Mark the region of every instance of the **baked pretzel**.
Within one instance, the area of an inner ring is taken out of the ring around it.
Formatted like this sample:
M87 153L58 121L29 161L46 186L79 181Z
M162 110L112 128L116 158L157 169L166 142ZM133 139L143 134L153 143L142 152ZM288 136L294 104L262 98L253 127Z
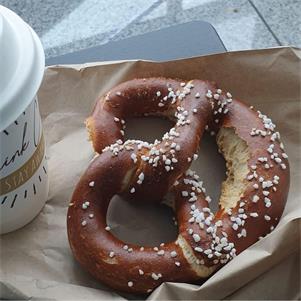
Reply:
M227 179L223 182L218 211L214 214L209 208L210 197L205 195L205 189L198 177L193 171L188 170L181 174L166 190L172 193L179 232L176 240L154 247L125 244L111 233L106 221L106 215L109 203L113 196L130 190L137 181L133 171L129 177L129 170L137 170L147 162L151 167L140 181L144 182L149 177L153 177L154 171L158 166L143 160L143 155L153 159L157 153L150 154L155 147L161 143L153 144L133 140L124 142L120 141L103 149L102 153L93 160L75 188L68 212L67 224L69 241L74 255L81 265L100 281L117 290L135 293L149 293L163 282L169 281L180 282L195 282L208 277L241 252L274 229L284 209L289 187L289 167L286 154L280 141L280 133L275 131L275 126L269 118L258 111L254 111L238 100L233 100L230 93L225 94L215 87L205 93L210 105L208 109L210 117L206 119L209 123L203 127L213 133L217 133L217 144L226 161L227 171ZM164 159L162 153L157 161L164 165L166 159L172 157L170 145L165 145ZM182 128L193 128L193 122L183 124ZM185 119L194 117L192 106ZM170 175L170 171L162 169L166 178ZM180 165L183 161L177 161L172 166ZM186 103L185 99L181 101L180 107ZM167 188L158 188L162 192Z

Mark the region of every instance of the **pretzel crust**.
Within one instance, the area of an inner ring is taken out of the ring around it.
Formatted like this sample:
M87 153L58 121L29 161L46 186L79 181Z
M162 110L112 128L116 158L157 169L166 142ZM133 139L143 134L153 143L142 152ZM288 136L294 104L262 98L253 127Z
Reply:
M137 79L125 82L114 88L105 95L99 98L92 114L86 121L86 126L95 151L100 154L104 148L118 141L123 141L123 136L126 119L133 117L149 115L158 116L162 116L171 120L175 124L170 133L166 133L167 138L154 145L157 152L161 149L171 152L175 152L176 156L177 164L171 164L171 169L167 171L168 167L164 164L160 160L155 168L142 158L138 163L139 167L131 176L136 199L142 199L145 201L152 201L156 200L160 202L162 198L167 192L169 188L181 174L189 168L190 163L186 158L192 158L197 151L202 136L206 125L211 122L213 111L212 103L205 97L208 90L214 89L214 83L198 80L189 81L185 83L183 81L163 78L150 78L146 79ZM148 174L152 174L152 177L147 177L142 184L137 184L139 173ZM131 194L125 191L126 197L131 198ZM143 154L147 157L148 150ZM172 150L171 144L175 145ZM186 121L189 126L185 126ZM166 145L169 141L171 145Z
M289 165L279 134L271 120L260 112L254 110L238 100L233 100L231 93L224 93L212 83L195 80L189 82L192 86L183 100L176 99L175 103L167 102L162 106L158 106L162 98L172 91L183 88L179 80L151 79L129 81L115 88L97 102L92 116L86 121L95 150L100 153L90 164L75 188L68 211L67 225L69 242L74 256L84 268L100 281L117 290L135 293L149 293L163 282L195 282L208 277L241 252L274 229L278 223L284 209L289 189ZM106 222L106 214L110 200L117 193L142 200L161 199L168 192L172 193L178 228L177 240L155 247L126 244L114 236ZM199 144L205 128L217 137L217 144L226 161L228 175L222 186L219 210L214 214L209 207L210 200L202 183L196 174L188 168ZM146 113L159 114L174 119L176 123L173 132L180 135L168 135L157 143L150 144L140 141L113 142L123 137L118 136L122 127L121 119ZM180 145L179 150L171 153L173 143ZM171 91L165 90L166 83L172 83ZM150 159L159 157L156 167ZM183 118L177 114L185 111L189 113ZM121 103L126 100L119 97L123 94L127 98L126 104ZM164 152L158 154L156 151L164 148ZM111 120L105 127L102 122ZM164 168L174 166L173 170ZM119 121L113 120L116 115ZM183 111L176 108L183 107Z

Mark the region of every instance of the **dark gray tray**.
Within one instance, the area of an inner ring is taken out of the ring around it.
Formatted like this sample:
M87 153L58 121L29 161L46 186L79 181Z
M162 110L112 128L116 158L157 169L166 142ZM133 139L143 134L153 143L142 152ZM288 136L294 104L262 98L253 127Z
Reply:
M162 61L182 58L217 53L224 52L227 50L214 28L210 23L201 21L195 21L178 25L141 35L117 41L67 54L60 56L50 58L46 60L46 65L65 64L71 64L101 61L135 59L140 59Z

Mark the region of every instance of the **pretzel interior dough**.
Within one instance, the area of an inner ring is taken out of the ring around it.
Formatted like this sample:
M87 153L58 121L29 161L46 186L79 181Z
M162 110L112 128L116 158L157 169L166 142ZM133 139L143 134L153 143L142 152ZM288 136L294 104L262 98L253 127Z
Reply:
M99 107L104 108L105 99L101 99L95 109L97 113L89 122L93 143L100 153L90 164L75 188L68 211L67 225L69 242L74 256L84 268L100 281L117 290L135 293L149 293L163 282L187 282L194 283L207 278L240 253L273 230L278 223L284 209L289 187L289 165L279 133L275 129L275 125L270 118L258 111L254 111L239 100L232 99L232 95L217 88L211 83L212 90L202 89L209 83L195 85L191 81L189 91L190 97L179 99L180 92L169 100L163 101L167 109L173 101L176 106L175 114L176 124L160 141L156 141L152 144L136 140L118 141L99 150L99 146L119 136L120 126L112 133L102 126L103 115L111 121L114 115L130 109L117 98L105 111L100 111ZM110 201L115 194L129 195L143 201L148 198L163 197L167 192L173 196L175 213L178 226L178 235L175 241L162 243L155 247L127 244L114 236L106 222L106 215ZM227 179L223 182L218 212L213 213L210 208L211 198L207 195L203 183L195 172L188 169L191 161L197 159L196 151L204 129L208 130L212 135L216 134L218 148L225 158L227 167ZM138 94L143 93L143 81L146 87L148 98L143 100L152 114L156 114L156 107L160 108L160 115L163 111L160 98L154 103L151 93L164 97L170 92L161 86L158 94L152 83L162 83L162 79L151 79L149 90L148 81L138 80ZM121 92L131 91L137 82L125 83ZM171 110L166 109L165 115L170 115ZM102 119L98 120L97 114L102 114ZM105 140L101 142L100 132ZM147 193L147 198L140 198ZM201 105L196 111L196 105Z
M250 154L246 142L237 136L233 128L221 128L217 136L217 143L220 151L222 152L226 162L227 172L227 179L222 184L222 191L219 203L222 208L226 209L233 208L239 200L243 193L247 182L246 177L249 172L248 165L248 161L250 158Z

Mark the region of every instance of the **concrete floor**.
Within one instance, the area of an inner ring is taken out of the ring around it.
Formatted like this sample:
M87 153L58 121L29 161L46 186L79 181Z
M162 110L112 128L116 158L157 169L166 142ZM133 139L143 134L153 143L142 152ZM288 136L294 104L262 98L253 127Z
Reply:
M7 6L16 12L34 28L40 37L45 48L46 56L50 57L124 38L144 33L177 24L197 20L208 21L214 26L228 50L248 49L272 47L282 45L292 45L301 47L301 0L134 0L74 0L70 1L60 0L0 0L0 4Z

